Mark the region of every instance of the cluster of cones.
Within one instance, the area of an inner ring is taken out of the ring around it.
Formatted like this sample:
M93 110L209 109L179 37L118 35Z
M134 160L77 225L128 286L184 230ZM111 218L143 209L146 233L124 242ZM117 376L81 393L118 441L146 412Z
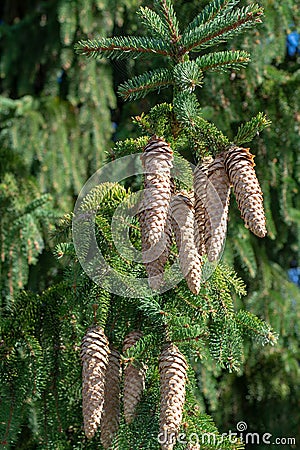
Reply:
M82 370L82 393L84 426L84 430L87 438L91 439L95 434L99 426L101 427L101 442L104 448L109 449L119 428L121 389L121 379L122 375L121 366L121 355L119 351L110 344L102 328L98 326L92 326L87 331L83 339L81 348ZM135 410L144 389L146 368L143 365L138 367L128 362L124 365L123 376L123 397L124 415L126 423L131 423L135 415ZM137 331L132 331L125 338L123 344L123 352L125 352L137 342L142 336L141 332Z
M120 415L121 385L121 356L117 349L110 346L102 328L98 326L92 326L87 331L82 341L81 356L83 366L82 373L82 392L84 427L85 435L91 440L100 425L101 431L101 443L106 450L110 448L118 431ZM163 349L159 358L160 386L160 441L162 450L172 450L176 442L176 439L182 419L183 407L185 399L185 391L187 364L184 357L173 343L167 343ZM123 387L123 404L125 421L129 424L134 420L137 406L141 398L145 384L146 366L142 364L138 367L128 360L124 366ZM135 345L142 336L141 331L132 331L124 338L123 352Z
M266 233L266 223L263 205L263 195L254 168L254 157L248 149L243 148L232 145L214 158L206 158L196 168L194 172L194 188L192 192L174 192L174 185L171 174L171 170L173 166L173 152L169 145L161 138L153 136L144 149L142 160L145 174L144 181L144 195L139 217L141 232L143 260L148 276L149 284L152 289L158 290L164 281L164 268L169 256L174 234L178 249L180 266L189 288L195 294L199 294L203 260L205 256L211 262L217 261L222 251L226 237L230 191L232 187L246 227L259 237L264 237Z

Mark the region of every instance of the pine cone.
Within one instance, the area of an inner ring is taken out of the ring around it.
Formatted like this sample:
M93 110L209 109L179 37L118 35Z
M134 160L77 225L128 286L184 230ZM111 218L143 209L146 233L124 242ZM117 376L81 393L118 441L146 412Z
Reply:
M237 202L239 208L246 227L250 229L255 234L260 237L264 237L267 233L266 228L266 222L263 205L263 196L254 168L254 157L248 149L243 148L232 145L225 153L224 157L225 157L224 161L229 180L233 187Z
M173 153L169 145L162 139L154 135L147 144L141 157L145 172L144 183L144 189L145 187L142 209L140 216L142 220L142 232L144 236L144 242L148 242L149 248L161 240L165 229L169 207L171 192L171 178L170 171L172 167Z
M183 191L172 197L171 202L172 227L174 232L177 245L179 252L179 260L181 269L190 290L195 294L199 294L201 279L201 266L202 262L195 245L194 234L194 220L193 197Z
M163 283L164 268L169 256L172 243L172 232L171 223L169 217L167 217L164 233L160 241L151 247L144 233L142 231L142 255L144 264L149 278L148 277L149 286L154 290L158 290ZM141 218L140 222L141 230L144 225L143 218Z
M205 244L209 262L210 261L216 261L220 255L224 245L227 229L227 224L230 190L230 184L224 165L224 154L221 152L207 168L208 182L206 186L206 210L205 233Z
M83 339L81 347L81 357L83 365L82 374L82 397L83 407L84 429L87 438L91 439L94 435L100 423L103 409L104 399L105 375L108 363L109 348L107 339L102 328L97 326L93 326L88 329L86 334Z
M183 408L185 400L185 386L187 377L186 373L187 369L187 364L185 358L174 344L170 343L162 350L159 360L160 382L161 401L160 402L160 437L163 437L161 445L161 450L172 450L176 442L177 435L179 430L182 419Z
M137 404L138 404L141 398L143 391L145 387L145 380L146 366L142 364L140 367L138 367L130 363L125 366L124 372L124 391L123 395L124 411L124 415L126 423L131 423L135 417ZM123 348L123 352L124 352L134 345L142 337L142 333L139 331L132 331L124 338Z
M120 363L120 355L119 351L112 347L110 347L110 351L106 373L103 413L101 423L101 442L104 448L106 449L110 448L116 433L119 427L120 405L120 381L121 376Z
M195 244L197 249L200 256L206 255L205 238L205 234L209 232L206 228L210 225L207 217L206 206L206 201L208 178L208 167L213 161L211 157L206 157L208 158L204 158L203 162L195 168L194 175L194 194L195 198L194 202L195 218Z

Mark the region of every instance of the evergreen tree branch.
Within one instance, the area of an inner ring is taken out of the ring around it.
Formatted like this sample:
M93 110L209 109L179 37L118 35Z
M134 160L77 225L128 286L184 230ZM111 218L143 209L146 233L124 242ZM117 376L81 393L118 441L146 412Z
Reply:
M213 124L204 119L200 116L201 112L199 103L195 94L192 94L188 96L183 92L175 96L174 101L174 110L177 120L186 127L186 133L192 141L194 149L197 152L205 148L214 153L224 151L229 144L228 138Z
M240 145L252 141L254 137L271 124L271 121L267 119L266 115L260 112L248 122L240 126L238 130L237 134L233 140L236 145Z
M197 133L197 138L198 142L202 140L205 144L205 145L210 151L214 155L219 152L224 151L229 142L228 138L213 124L200 117L196 120L195 129Z
M169 70L165 68L161 68L156 70L147 72L141 75L135 77L127 81L119 86L118 91L119 95L125 100L134 100L145 97L149 93L157 90L158 92L162 89L167 87L173 84L173 75Z
M8 420L7 420L5 432L4 437L3 437L1 442L0 443L1 445L5 445L5 447L8 443L8 438L10 433L10 429L13 417L14 410L15 408L15 399L12 397L10 404Z
M191 32L198 28L202 25L207 23L213 20L218 15L225 14L231 10L235 5L239 3L239 0L214 0L207 5L192 21L184 31L183 36L187 35Z
M195 340L202 339L207 335L207 330L205 325L202 321L191 323L191 318L187 315L188 316L180 315L181 316L172 315L168 322L169 327L171 336L171 341L180 343L179 342Z
M234 320L233 316L230 317L227 317L222 320L218 319L214 321L211 329L210 340L209 338L210 349L212 354L220 366L227 368L229 372L236 371L240 368L242 353L243 353L242 346L242 340L239 328Z
M263 345L269 344L274 345L277 341L277 336L272 331L271 327L264 321L263 321L250 312L244 310L240 310L236 315L235 320L243 330L243 331L251 337L257 340Z
M52 239L55 239L56 242L59 242L63 240L67 240L70 236L72 229L72 214L65 214L64 216L60 217L56 224L55 225L55 229L49 233Z
M75 245L71 242L63 242L56 245L54 250L53 251L54 256L58 259L60 259L67 256L75 258L76 254L74 246Z
M212 307L212 304L207 304L208 297L203 295L193 296L190 295L190 291L186 289L182 292L182 288L177 294L177 296L180 300L180 301L185 303L187 304L189 308L197 310L201 315L202 320L207 320L210 316L211 315L215 315L217 312L217 306L216 308Z
M250 54L245 51L224 51L220 52L216 52L208 54L201 56L194 61L202 71L217 71L236 70L245 67L250 61Z
M179 88L181 92L186 92L190 93L194 91L197 86L201 86L203 77L203 74L199 67L195 61L186 61L176 65L174 68L174 80L176 84Z
M183 125L191 127L195 127L198 118L200 114L200 106L197 98L195 94L192 94L188 96L184 93L178 93L174 98L174 110L177 120L183 124Z
M246 29L251 27L257 23L261 23L261 17L263 13L263 9L256 4L245 7L237 10L223 17L217 17L211 22L209 22L182 36L182 48L181 53L183 54L190 51L197 51L226 41L242 32Z
M167 25L169 30L169 37L173 45L175 43L180 39L179 32L179 27L177 18L174 10L172 1L170 0L155 0L155 5L157 8L159 13Z
M114 159L129 155L136 153L142 153L143 149L146 145L148 141L148 137L147 136L143 136L135 139L132 138L128 138L122 141L118 141L112 151L111 154L112 159Z
M124 199L127 195L125 188L117 183L113 183L107 182L101 184L90 191L84 198L80 206L79 213L90 212L97 212L101 211L105 216L105 209L111 208L112 210L118 205L120 201ZM89 216L86 217L89 219Z
M213 275L213 279L211 284L208 290L209 293L218 304L217 319L223 318L225 320L229 320L233 317L234 309L233 299L230 290L226 280L222 278L222 273L219 269L218 273Z
M123 356L124 360L130 360L133 365L135 361L140 361L150 354L157 345L157 343L153 334L148 334L150 335L144 335L132 346L127 349Z
M135 123L140 126L143 131L149 134L155 134L159 136L167 136L172 135L172 129L173 109L172 104L163 103L162 104L158 104L151 109L147 115L143 113L139 116L137 116L133 119L133 123Z
M78 54L87 56L88 57L100 58L105 57L113 59L119 59L136 58L141 56L146 53L162 55L163 56L172 56L172 50L170 45L166 42L162 40L149 37L145 37L123 36L125 37L104 38L100 38L92 40L84 40L80 41L75 45L75 49Z
M246 287L244 281L240 278L238 276L233 269L232 269L226 265L222 264L219 264L218 268L216 270L218 271L219 275L226 283L228 287L234 290L237 295L241 297L246 295L247 294Z
M142 22L145 26L150 34L155 38L159 35L160 38L169 39L169 30L167 25L156 12L151 9L147 7L141 7L137 13L140 17Z
M185 174L184 181L184 188L182 185L183 183L180 183L181 188L183 188L189 191L193 189L193 173L189 162L183 157L178 153L174 150L174 166L171 171L171 174L173 178L177 181L180 177L180 176L183 172Z
M141 298L140 301L139 310L140 310L155 324L159 326L163 325L167 322L165 318L167 314L164 312L158 302L153 298Z
M50 194L44 194L40 197L33 200L24 208L24 212L20 214L28 214L33 212L39 208L44 207L46 204L47 203L52 201L52 198Z
M235 251L236 255L240 261L242 267L247 269L251 278L255 278L257 271L257 264L254 251L249 238L249 234L248 230L243 230L244 226L239 227L235 226L233 237L231 239L233 246L233 250ZM239 229L241 229L241 233L239 233Z

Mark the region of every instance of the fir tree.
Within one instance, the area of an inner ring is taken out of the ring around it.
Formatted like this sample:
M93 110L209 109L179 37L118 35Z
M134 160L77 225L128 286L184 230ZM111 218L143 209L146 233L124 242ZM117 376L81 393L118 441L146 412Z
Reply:
M218 69L243 67L250 59L246 52L234 51L204 53L201 57L194 54L231 38L261 22L262 10L258 5L250 5L245 8L233 8L233 4L226 2L212 2L183 31L179 31L179 24L172 3L168 1L156 2L155 11L142 7L140 14L150 35L142 36L126 36L80 41L76 47L77 53L95 58L127 59L131 57L138 58L143 55L154 54L167 60L167 67L158 68L135 77L122 84L118 93L126 100L140 99L153 91L168 87L173 88L173 101L171 105L161 104L136 119L150 143L141 147L141 140L119 142L114 151L114 157L140 151L145 146L143 160L151 156L153 166L158 168L163 145L149 136L160 136L169 143L172 151L180 155L180 149L184 144L200 162L207 155L215 156L221 152L229 152L230 145L239 145L239 136L231 144L229 139L211 123L201 117L201 109L194 91L196 87L202 85L205 72ZM132 310L133 322L128 321L128 326L135 326L135 315L142 311L140 328L144 333L137 345L138 351L132 354L139 360L147 350L147 363L150 370L157 370L155 362L161 345L156 344L161 341L165 343L176 342L189 358L208 351L217 361L220 366L236 371L241 363L243 351L243 335L250 332L256 337L260 336L263 343L275 343L275 338L267 324L250 313L235 312L229 286L238 282L230 272L223 278L226 268L220 267L214 274L198 295L189 294L184 281L174 291L155 297L148 296L138 300ZM153 202L163 209L163 214L154 205L149 217L144 215L140 223L141 233L146 226L151 230L163 230L166 225L167 211L162 201L170 203L170 189L168 180L168 199L165 195L165 182L161 180L161 187L155 184L152 176L149 180L153 190ZM101 234L108 242L112 242L102 205L109 190L120 189L116 186L100 186L83 201L80 211L81 216L85 211L98 210L97 217L103 214L103 219L96 220L100 228L99 242ZM107 260L115 270L124 272L136 272L138 268L130 262L116 260L114 247L106 252ZM194 312L204 303L205 293L209 296L208 291L212 295L211 300L215 304L216 312L208 314L210 320L204 323ZM253 136L270 123L261 114L244 125L248 137ZM171 450L177 443L168 441L173 428L167 422L164 426L168 442L160 445ZM150 433L143 445L157 447ZM151 323L152 331L145 334L146 321ZM185 404L187 415L192 402L189 398ZM123 302L129 306L133 302L123 297ZM121 442L124 431L121 426L119 437ZM232 176L229 167L225 166L228 176ZM199 330L200 322L207 339ZM187 418L197 429L197 418L194 422ZM144 402L149 401L146 388ZM126 444L130 446L130 439L127 435ZM142 416L137 413L136 424ZM112 332L106 323L108 335ZM189 349L185 347L184 342L189 342ZM96 206L101 200L101 210ZM124 199L130 194L123 192ZM116 308L120 309L120 299ZM176 426L177 432L181 418ZM164 389L160 394L164 398Z

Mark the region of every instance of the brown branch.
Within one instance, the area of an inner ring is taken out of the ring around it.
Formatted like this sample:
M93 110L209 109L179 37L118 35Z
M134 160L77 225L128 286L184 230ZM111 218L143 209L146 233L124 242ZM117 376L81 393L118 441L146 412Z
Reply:
M172 342L177 343L181 343L194 341L198 342L200 338L201 339L205 338L209 336L209 333L205 331L203 331L203 333L193 337L188 337L181 339L177 339Z
M125 100L129 100L128 99L131 95L135 94L144 90L149 90L156 89L162 87L169 86L167 85L172 84L168 81L169 82L159 82L148 84L145 86L141 86L134 88L130 88L125 91L126 90L119 89L119 92Z
M86 45L87 46L82 47L82 53L87 55L88 56L94 53L97 53L110 52L118 50L124 52L130 52L151 53L155 53L166 56L171 56L171 55L168 51L164 50L153 49L140 47L137 48L132 46L119 46L112 44L112 45L104 47L105 46L100 46L92 48Z
M175 28L173 23L170 17L169 9L166 3L166 0L162 0L163 12L169 26L171 33L172 39L172 43L174 43L178 42L181 36L178 35Z
M181 299L188 305L193 308L199 311L208 315L208 314L217 313L217 309L212 308L208 310L203 309L203 307L202 306L198 306L189 301L186 297L183 297L180 293L176 295ZM207 298L206 299L207 301Z

